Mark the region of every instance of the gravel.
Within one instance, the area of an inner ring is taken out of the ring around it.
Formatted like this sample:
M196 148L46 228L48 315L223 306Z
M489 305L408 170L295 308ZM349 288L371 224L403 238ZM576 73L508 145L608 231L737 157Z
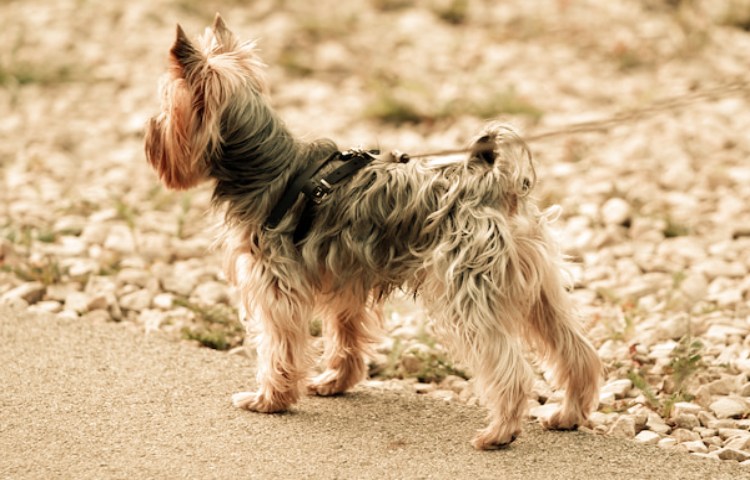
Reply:
M163 190L142 155L143 123L157 110L156 84L178 19L192 33L209 23L214 11L197 6L192 11L164 1L101 5L33 0L2 3L0 39L14 50L0 62L0 134L5 139L0 146L0 303L92 322L120 321L170 334L176 339L242 351L237 322L237 293L227 286L217 253L210 249L217 215L210 214L210 187L176 193ZM587 331L607 367L598 410L582 429L596 435L610 435L706 457L750 464L750 164L750 107L746 91L631 120L604 131L564 135L532 143L541 182L535 194L543 205L560 204L564 211L555 226L571 262L575 298ZM221 13L242 36L260 37L276 105L295 133L335 137L344 146L369 142L414 153L463 145L484 123L483 118L499 114L530 134L653 104L656 100L717 87L717 80L746 74L750 37L727 12L740 0L709 2L593 2L561 2L541 12L526 2L472 2L453 25L435 2L356 2L277 8L270 2L228 8ZM418 304L397 296L388 306L385 338L371 361L371 387L403 389L452 403L477 404L470 373L452 362L432 334ZM546 415L562 398L540 371L528 406L532 418ZM418 124L397 124L377 111L387 99L411 110ZM359 28L339 28L351 18ZM382 34L384 24L394 25L388 35Z

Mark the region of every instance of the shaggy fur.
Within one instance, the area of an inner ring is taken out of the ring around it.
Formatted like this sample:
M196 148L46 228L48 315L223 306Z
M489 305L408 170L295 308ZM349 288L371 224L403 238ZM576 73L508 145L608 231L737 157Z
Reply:
M171 68L162 84L162 112L147 125L146 155L167 187L186 190L204 180L214 181L213 203L224 210L226 229L219 241L224 246L226 277L240 289L248 330L256 333L258 356L258 391L238 393L232 398L236 406L257 412L281 412L297 401L301 388L322 396L341 394L366 376L365 354L381 323L381 305L395 288L420 296L443 339L475 375L478 392L489 411L489 427L479 432L472 443L481 450L508 445L521 431L532 374L523 354L521 340L527 340L555 370L555 383L567 392L559 410L542 423L548 428L570 429L584 421L597 402L600 362L573 315L563 275L561 255L548 233L549 212L540 212L529 197L536 179L528 148L510 128L493 123L478 137L467 160L440 164L424 160L401 163L385 156L378 158L347 181L338 184L317 208L311 230L299 245L291 239L305 201L300 199L274 229L262 226L290 179L313 161L326 157L338 148L332 141L303 142L293 137L270 106L261 64L251 43L240 43L217 15L215 23L194 45L179 27L171 55ZM308 323L317 307L324 314L325 372L308 379Z

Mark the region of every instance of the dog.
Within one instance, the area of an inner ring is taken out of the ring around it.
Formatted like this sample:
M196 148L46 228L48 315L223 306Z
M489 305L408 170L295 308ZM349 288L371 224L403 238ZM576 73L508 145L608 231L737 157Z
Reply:
M526 341L554 371L555 386L566 390L559 410L541 422L547 429L572 429L583 423L597 403L601 363L575 317L562 256L548 229L554 211L541 211L529 196L537 180L529 148L510 127L491 122L472 144L466 159L447 162L354 150L344 154L331 140L302 141L293 135L271 107L264 67L253 42L240 42L217 13L215 21L196 42L191 41L180 26L170 52L169 69L161 82L162 108L146 125L145 148L147 159L168 189L189 189L204 181L213 181L212 204L224 212L224 227L218 241L223 247L225 276L241 293L241 317L257 343L257 391L237 393L232 398L235 406L255 412L283 412L296 402L305 387L309 394L328 396L345 393L366 376L366 353L377 337L383 303L397 289L419 296L434 326L453 355L474 374L478 396L489 412L489 425L478 432L472 442L478 450L508 446L521 432L533 376L521 342ZM315 310L323 315L325 371L313 378L308 377L309 322ZM333 183L322 174L354 163L345 179Z

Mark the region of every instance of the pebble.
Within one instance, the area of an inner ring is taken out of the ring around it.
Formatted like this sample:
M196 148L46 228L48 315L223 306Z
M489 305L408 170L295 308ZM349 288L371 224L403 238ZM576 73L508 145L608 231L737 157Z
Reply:
M613 197L606 201L601 208L601 213L602 221L607 225L621 225L631 218L631 208L629 203L623 199L618 197Z
M748 405L742 400L738 398L723 397L713 402L709 407L712 412L720 419L737 418L742 416L748 413Z
M683 442L682 444L689 452L696 453L708 453L708 447L701 441L695 440L697 441L691 441Z
M619 379L608 383L603 386L600 391L600 395L606 393L613 393L616 399L623 399L633 386L632 381L628 379Z
M121 308L127 310L140 311L144 310L150 306L153 298L152 294L147 289L140 289L125 295L120 298L119 304Z
M660 441L661 437L660 435L656 433L649 430L643 430L636 435L635 438L636 441L643 444L656 444Z
M7 302L10 302L16 299L21 299L27 304L34 304L40 301L44 296L46 288L41 282L27 282L16 287L6 292L0 296L0 300Z
M750 452L743 451L732 448L725 447L710 453L723 460L730 460L740 462L750 460Z
M636 434L636 421L632 416L624 415L617 418L610 428L608 433L613 436L624 438L633 438Z

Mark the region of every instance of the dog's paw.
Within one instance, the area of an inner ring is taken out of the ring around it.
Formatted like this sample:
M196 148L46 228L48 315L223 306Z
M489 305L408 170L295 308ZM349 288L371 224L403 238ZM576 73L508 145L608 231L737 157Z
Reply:
M574 411L564 411L563 408L560 408L553 412L549 417L540 419L540 422L543 428L549 430L575 430L585 421L585 417L579 413Z
M494 450L506 448L520 435L521 431L520 429L514 429L510 430L500 429L491 426L483 430L481 429L471 442L474 447L479 450Z
M344 393L348 387L347 382L342 379L340 373L334 370L328 370L313 378L307 386L307 391L309 395L328 396L338 395Z
M258 392L240 392L232 395L232 402L235 407L245 409L251 411L265 413L279 413L287 410L288 405L270 401L263 395Z

